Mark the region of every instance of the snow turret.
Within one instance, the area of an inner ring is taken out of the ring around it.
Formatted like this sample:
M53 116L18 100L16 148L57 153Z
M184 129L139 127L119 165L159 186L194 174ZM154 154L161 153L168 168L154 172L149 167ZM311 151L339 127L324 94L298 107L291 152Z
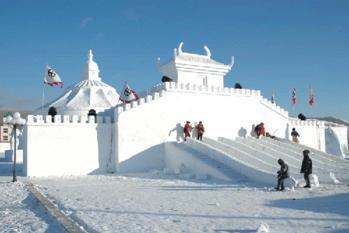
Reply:
M93 60L93 54L91 49L90 48L88 56L88 60L87 60L85 69L83 79L88 80L101 80L100 76L99 78L99 73L100 71L98 66Z
M84 70L82 80L78 83L68 88L67 89L64 94L59 97L55 100L45 105L42 113L41 108L36 111L37 114L47 114L49 107L55 107L58 115L88 115L89 110L93 109L100 115L111 115L112 110L111 112L106 111L116 106L119 99L119 95L114 88L103 82L99 76L100 71L98 66L93 59L93 55L92 50L89 50L88 57Z
M176 82L181 83L187 83L206 86L224 87L224 76L230 71L234 64L234 58L232 57L231 63L227 65L221 63L216 61L211 58L211 53L210 49L205 45L204 48L206 55L194 54L183 52L182 48L183 46L183 42L179 43L179 47L174 49L174 54L173 59L169 62L161 66L160 69L163 75L170 78Z

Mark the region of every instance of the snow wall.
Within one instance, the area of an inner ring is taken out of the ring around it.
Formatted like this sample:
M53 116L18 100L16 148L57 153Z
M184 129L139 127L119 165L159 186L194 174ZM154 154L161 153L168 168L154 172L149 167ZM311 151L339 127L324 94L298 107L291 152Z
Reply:
M108 161L110 161L112 138L112 125L110 117L97 117L96 122L93 116L88 119L86 116L64 116L56 115L55 122L51 122L51 116L28 116L24 132L25 141L24 146L24 174L28 176L70 175L77 175L101 173L107 173Z
M96 120L81 116L57 115L53 124L50 116L28 116L28 120L24 130L24 170L26 175L31 176L64 175L72 175L102 173L109 171L128 172L147 171L151 169L162 169L166 167L166 155L168 151L164 142L183 141L183 125L188 119L194 127L196 122L203 121L206 130L205 136L215 139L219 137L233 138L250 136L256 124L264 121L266 131L280 138L289 138L290 129L295 126L301 135L301 143L326 152L325 134L322 122L308 121L303 122L298 120L290 121L287 111L277 106L261 96L257 90L209 87L175 83L164 83L149 89L144 97L131 103L120 106L115 109L115 120L107 116L98 116ZM195 130L192 134L195 138Z
M326 150L325 135L325 125L324 121L312 120L307 120L305 121L292 119L289 121L287 138L292 141L291 133L294 127L299 134L301 136L298 138L300 144L306 145L315 149L320 150L325 152Z
M174 83L166 83L157 86L147 92L152 94L145 97L117 108L115 113L116 117L115 122L115 159L117 164L119 164L118 171L123 172L130 171L131 168L137 168L136 171L143 171L153 168L163 168L165 151L164 146L164 142L173 141L179 141L183 140L183 125L188 119L193 126L201 120L206 128L205 136L212 138L225 137L230 138L234 138L238 136L248 136L253 133L254 125L264 121L266 131L276 136L284 138L286 137L288 118L289 113L262 97L259 91L244 89L223 88L207 87ZM143 161L151 161L151 163L143 163Z
M349 154L348 148L347 127L343 126L344 127L336 126L330 126L325 129L326 138L326 152L332 154L337 155L343 158L345 158L347 154L348 156Z

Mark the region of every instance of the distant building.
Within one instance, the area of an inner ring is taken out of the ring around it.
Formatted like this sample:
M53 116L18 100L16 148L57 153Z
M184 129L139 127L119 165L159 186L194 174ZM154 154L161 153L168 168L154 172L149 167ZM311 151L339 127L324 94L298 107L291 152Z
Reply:
M0 128L0 143L10 143L11 136L12 130L12 128L10 126L6 125L1 125Z

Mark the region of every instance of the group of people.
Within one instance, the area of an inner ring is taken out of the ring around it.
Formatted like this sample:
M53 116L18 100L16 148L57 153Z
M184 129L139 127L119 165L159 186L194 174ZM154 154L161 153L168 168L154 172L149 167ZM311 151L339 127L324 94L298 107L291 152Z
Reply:
M198 121L200 122L195 126L196 132L197 134L196 139L202 141L202 139L205 129L203 124L202 121ZM184 140L185 142L187 137L191 138L191 132L193 128L191 125L190 121L186 121L186 122L183 129L184 135Z
M309 156L310 152L309 150L303 150L303 159L300 172L304 174L304 178L306 183L304 187L305 188L311 188L310 179L309 177L312 172L312 161ZM289 177L289 170L288 166L282 159L278 159L278 164L280 165L280 169L277 173L277 186L275 189L279 191L283 191L284 189L284 180Z
M257 138L260 138L261 136L273 138L271 139L279 139L275 136L270 134L271 133L266 132L265 127L263 122L262 122L258 124L257 124L254 129L254 132ZM298 139L300 136L298 132L297 132L295 128L293 128L291 133L292 141L296 143L299 143L299 139Z

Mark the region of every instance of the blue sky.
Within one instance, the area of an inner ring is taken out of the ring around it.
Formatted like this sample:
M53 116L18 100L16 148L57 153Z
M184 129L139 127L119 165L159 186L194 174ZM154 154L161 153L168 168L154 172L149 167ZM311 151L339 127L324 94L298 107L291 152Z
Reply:
M41 105L42 83L45 64L51 64L60 75L66 86L77 83L81 78L88 50L93 48L95 60L101 71L100 75L103 81L113 86L120 92L124 81L128 82L133 89L141 91L160 82L161 76L156 65L156 58L160 56L163 62L169 60L180 41L184 41L183 51L204 54L203 46L207 45L211 49L213 59L228 64L231 56L235 56L235 66L225 79L225 86L232 86L238 81L243 87L261 90L263 95L268 98L275 92L277 103L294 115L301 112L308 116L324 116L331 115L349 120L349 1L279 1L226 0L214 1L108 1L104 0L92 1L48 1L0 0L0 108L35 108ZM55 88L45 88L46 99L50 100L62 93L65 89ZM308 102L310 84L315 88L315 106L310 109ZM292 86L297 88L298 105L292 107L290 99Z

